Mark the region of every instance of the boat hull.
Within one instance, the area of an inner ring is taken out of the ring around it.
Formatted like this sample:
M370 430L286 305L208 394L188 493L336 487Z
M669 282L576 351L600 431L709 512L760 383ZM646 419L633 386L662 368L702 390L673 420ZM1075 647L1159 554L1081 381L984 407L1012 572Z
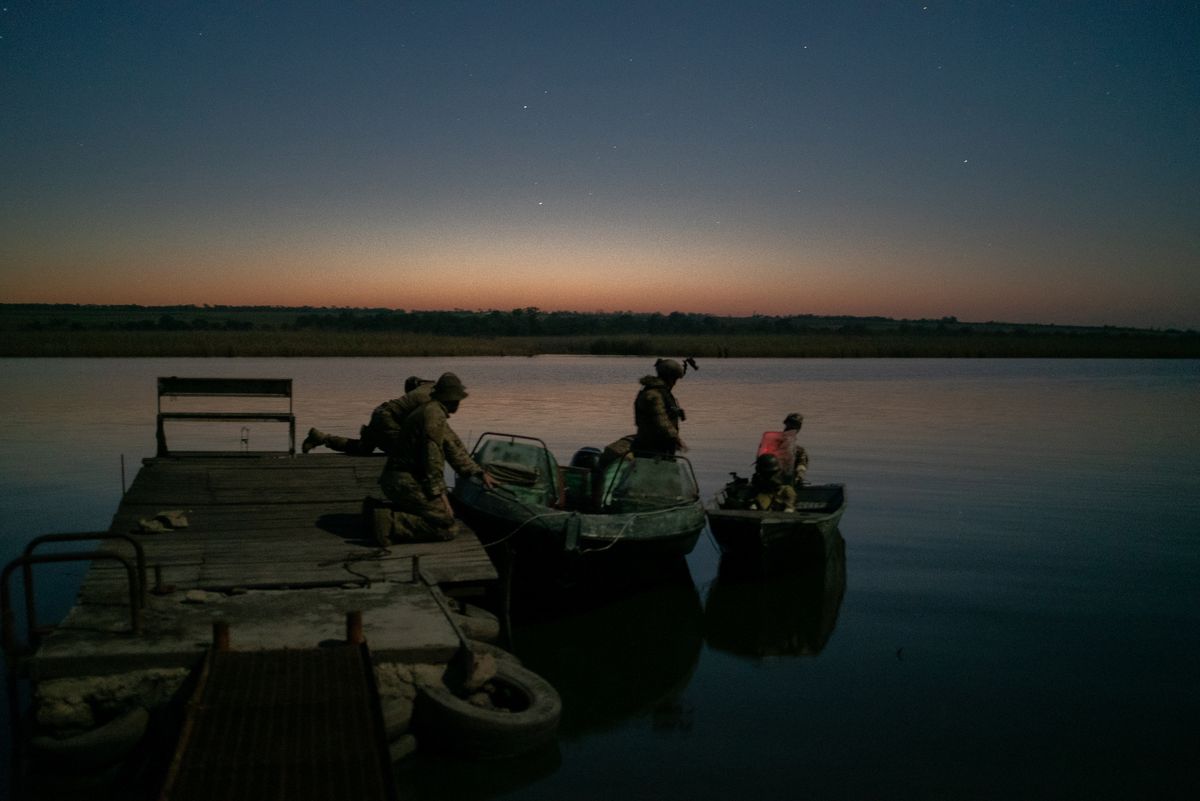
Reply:
M798 488L798 511L790 512L722 508L724 493L720 494L706 512L710 529L722 553L748 557L820 555L826 553L831 537L836 533L845 508L844 486L836 485L811 485Z
M543 557L580 557L619 560L659 560L683 557L693 550L705 525L705 512L700 501L673 507L636 512L602 514L563 510L532 504L498 490L488 490L476 479L459 480L450 496L456 511L475 531L481 541L490 551L507 542L516 551Z
M599 448L581 448L566 467L560 465L541 439L515 434L484 432L472 450L473 459L487 471L492 487L485 486L481 476L459 476L449 496L457 514L473 528L497 567L505 569L519 563L525 573L547 579L560 577L561 572L587 572L594 568L627 574L669 559L680 559L692 551L707 522L690 462L667 454L634 453L601 466Z

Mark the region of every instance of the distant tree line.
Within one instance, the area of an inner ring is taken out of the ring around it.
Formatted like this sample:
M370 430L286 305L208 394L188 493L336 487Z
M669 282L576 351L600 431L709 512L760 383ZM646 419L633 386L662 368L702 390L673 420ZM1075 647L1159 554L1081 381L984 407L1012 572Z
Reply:
M513 337L595 337L601 353L607 338L621 337L839 334L854 337L901 334L908 336L1036 335L1128 337L1199 337L1194 331L998 323L962 323L954 315L934 319L900 320L883 317L822 316L808 314L731 316L677 312L665 313L544 311L536 307L496 310L405 311L401 309L252 306L171 306L39 304L0 304L0 331L233 331L386 332L480 338ZM622 340L620 348L629 348L629 340Z

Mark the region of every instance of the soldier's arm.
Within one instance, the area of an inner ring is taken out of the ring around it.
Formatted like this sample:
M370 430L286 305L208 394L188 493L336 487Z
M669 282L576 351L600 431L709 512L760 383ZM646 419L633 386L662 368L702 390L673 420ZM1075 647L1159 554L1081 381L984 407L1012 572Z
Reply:
M443 415L429 415L426 427L426 436L424 442L425 474L424 478L426 495L430 498L435 498L444 494L447 490L444 478L444 457L443 452L445 431L449 428Z
M657 427L678 442L679 436L678 428L668 413L664 395L660 392L651 392L648 399L651 403L651 412Z
M443 453L446 461L458 475L475 475L482 472L482 468L474 461L456 433L447 425L445 429L445 436L443 442Z

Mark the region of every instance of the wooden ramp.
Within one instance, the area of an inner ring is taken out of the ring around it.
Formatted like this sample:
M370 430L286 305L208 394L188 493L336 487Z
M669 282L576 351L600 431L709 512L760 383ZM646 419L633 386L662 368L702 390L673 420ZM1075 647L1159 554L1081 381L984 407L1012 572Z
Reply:
M328 801L382 801L396 798L382 718L370 668L370 657L364 646L343 645L309 651L211 651L189 708L180 741L160 799L164 801L228 801L272 799Z

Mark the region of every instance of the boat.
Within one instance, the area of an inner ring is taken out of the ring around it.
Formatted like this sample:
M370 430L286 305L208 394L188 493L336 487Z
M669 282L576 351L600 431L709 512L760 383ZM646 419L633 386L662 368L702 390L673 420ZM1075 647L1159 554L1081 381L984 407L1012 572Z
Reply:
M745 493L749 481L735 475L713 499L706 512L711 533L723 555L758 559L777 556L814 556L826 553L846 507L845 488L843 484L803 484L795 487L797 498L794 511L765 511L747 508Z
M561 466L545 443L536 437L485 431L472 449L472 458L492 475L496 487L488 489L479 476L459 476L449 496L457 514L473 529L495 560L495 545L510 543L514 551L552 562L579 557L601 557L590 560L631 565L681 558L691 552L705 526L705 513L692 467L685 457L650 453L635 453L613 462L604 473L602 487L593 488L592 481L602 451L591 446L578 449L568 466Z

